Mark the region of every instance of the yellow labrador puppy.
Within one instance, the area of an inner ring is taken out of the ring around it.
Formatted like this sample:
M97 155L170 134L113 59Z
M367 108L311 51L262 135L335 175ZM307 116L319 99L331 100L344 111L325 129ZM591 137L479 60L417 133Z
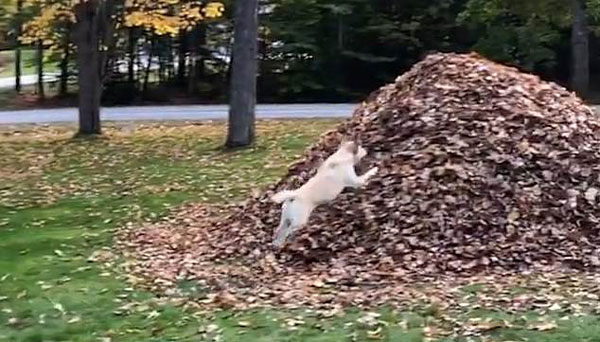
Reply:
M296 232L308 222L311 213L317 206L332 201L347 187L357 188L364 185L378 170L376 166L361 176L357 176L354 166L367 154L366 150L355 142L350 141L342 143L337 151L328 158L318 169L316 175L301 187L295 190L284 190L272 196L272 200L277 203L283 203L281 221L274 233L273 247L279 248L283 246L290 235Z

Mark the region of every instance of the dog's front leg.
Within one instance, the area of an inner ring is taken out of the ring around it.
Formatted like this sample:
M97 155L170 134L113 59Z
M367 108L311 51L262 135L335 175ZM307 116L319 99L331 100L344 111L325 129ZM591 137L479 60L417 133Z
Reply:
M358 188L366 184L367 181L378 172L378 167L375 167L369 170L364 174L362 176L358 176L355 171L353 167L348 170L348 175L346 180L348 184L346 185L350 187Z
M279 249L283 246L287 239L287 238L293 230L293 228L291 220L286 218L282 220L282 221L274 233L273 239L273 243L272 243L274 247Z

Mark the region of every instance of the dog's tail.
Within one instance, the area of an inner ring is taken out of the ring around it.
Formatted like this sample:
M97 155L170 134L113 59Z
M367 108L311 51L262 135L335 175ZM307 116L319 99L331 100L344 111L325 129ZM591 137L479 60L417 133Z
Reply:
M296 197L296 192L291 190L284 190L282 191L277 193L271 197L271 200L277 203L282 203L288 200L292 199Z

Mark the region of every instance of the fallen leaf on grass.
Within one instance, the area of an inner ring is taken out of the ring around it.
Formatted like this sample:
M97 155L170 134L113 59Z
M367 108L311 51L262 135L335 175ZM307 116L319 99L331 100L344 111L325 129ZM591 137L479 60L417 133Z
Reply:
M550 312L551 311L558 311L562 309L561 305L557 303L556 303L549 307Z
M70 324L76 323L81 321L81 318L79 316L75 316L73 317L66 322Z
M62 304L61 304L57 302L52 302L53 304L53 308L58 311L62 314L66 314L66 312Z
M203 332L210 333L215 332L219 330L220 330L218 325L214 324L211 324L205 327L201 327L199 328L199 332Z
M381 315L379 313L373 312L367 312L367 313L357 320L357 322L364 324L368 326L373 326L378 324L378 319Z
M57 283L59 284L63 284L67 282L71 281L71 278L66 276L64 277L63 277L59 279L58 279Z
M468 322L465 326L465 331L473 333L478 333L487 332L501 328L510 327L509 323L505 321L499 321L489 318L484 320L478 319L473 319Z
M251 323L247 321L238 321L237 324L238 326L243 327L250 327L251 325Z
M434 326L427 326L423 328L423 333L425 337L430 339L433 338L437 338L441 336L445 336L450 335L450 332L438 327Z
M87 271L91 269L91 266L83 266L79 267L71 272L72 273L77 273Z
M160 314L158 311L154 310L149 313L148 314L146 317L148 319L154 319L161 315Z
M295 327L306 324L305 323L305 321L300 319L292 318L286 318L285 321L286 326L291 327Z
M322 280L318 279L316 280L312 283L313 288L314 287L318 288L322 288L326 285L325 284Z
M367 331L367 337L371 339L380 339L383 337L381 333L382 333L382 328L380 327L375 330L371 331Z
M528 328L532 330L543 331L547 331L552 330L557 328L557 324L554 322L540 322L530 325Z
M95 250L87 259L88 262L105 262L111 260L115 255L111 251L103 250Z
M42 284L41 287L42 290L47 290L54 287L53 286L53 285L46 284Z

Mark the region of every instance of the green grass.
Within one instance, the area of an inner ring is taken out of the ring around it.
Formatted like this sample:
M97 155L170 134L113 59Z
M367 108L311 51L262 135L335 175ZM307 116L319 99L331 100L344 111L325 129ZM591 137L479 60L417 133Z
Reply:
M33 49L22 49L21 56L22 56L21 69L21 75L28 75L37 74L36 65L36 51ZM0 51L0 58L4 64L0 69L0 77L10 77L15 75L15 54L14 50L6 50L4 51ZM46 60L44 63L44 72L56 72L58 68L56 63L52 63Z
M167 301L129 285L119 267L110 257L113 232L128 221L136 224L160 219L171 209L188 201L222 203L240 198L282 176L288 166L318 135L334 125L336 121L292 122L261 122L258 129L260 140L254 148L226 153L220 149L224 133L224 125L153 125L108 127L104 137L95 139L72 139L74 131L71 127L0 130L0 310L0 342L108 341L313 341L423 341L430 335L445 341L600 341L600 321L594 312L597 302L577 303L579 288L558 311L529 310L523 312L482 307L483 300L496 296L538 295L540 287L515 284L520 290L502 294L488 284L477 282L460 287L452 295L465 304L458 309L444 309L442 305L416 302L405 307L377 309L377 315L353 309L326 318L320 311L267 309L247 312L216 311L208 312L189 304ZM569 303L586 307L579 315L567 307ZM463 327L462 333L452 333L452 327ZM465 335L470 328L474 332L471 340Z

